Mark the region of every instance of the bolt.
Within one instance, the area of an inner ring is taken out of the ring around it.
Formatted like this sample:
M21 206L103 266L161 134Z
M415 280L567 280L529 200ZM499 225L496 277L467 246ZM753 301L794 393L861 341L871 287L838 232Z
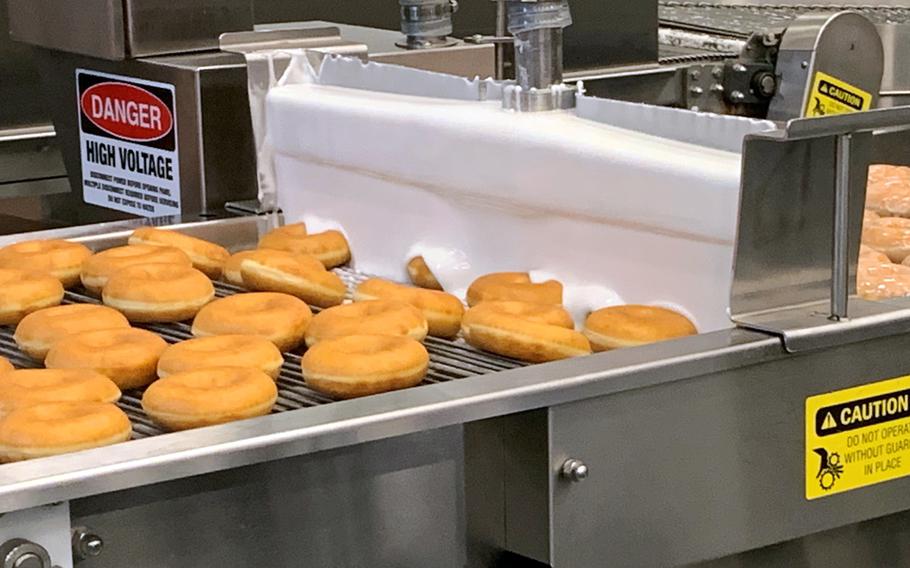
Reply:
M694 96L700 96L704 93L704 89L702 87L698 86L694 86L689 89L690 93Z
M747 71L747 69L744 65L740 63L737 63L732 66L733 71L739 73L743 73Z
M720 93L724 92L724 88L722 84L718 83L716 83L711 86L711 91L716 93Z
M760 95L767 97L771 97L775 92L777 84L776 79L771 73L763 73L756 77L754 84Z
M745 98L745 96L741 91L735 90L730 93L730 98L735 102L742 102Z
M99 556L102 552L104 547L104 543L102 538L91 530L85 527L76 527L72 529L72 545L74 557L78 559L90 558Z
M690 78L694 80L698 80L700 77L700 72L698 69L694 69L690 71Z
M723 73L723 68L719 66L715 66L712 70L712 75L715 79L719 79L722 77Z
M804 69L808 68L809 64L808 61L802 61L801 64L801 68Z
M769 32L762 36L762 42L765 47L771 47L777 45L778 41L777 36L773 33Z
M563 478L575 482L579 482L584 480L588 477L589 471L587 465L579 459L568 459L563 464L560 472Z

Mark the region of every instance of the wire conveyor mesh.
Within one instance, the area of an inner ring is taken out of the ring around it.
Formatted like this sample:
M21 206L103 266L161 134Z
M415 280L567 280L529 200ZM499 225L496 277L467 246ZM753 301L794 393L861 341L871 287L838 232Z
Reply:
M430 356L429 370L423 384L431 384L502 371L521 366L520 362L476 350L459 339L449 340L428 337L425 343ZM330 398L308 388L302 378L300 363L301 355L297 353L284 353L285 361L278 380L279 396L272 413L295 410L335 402ZM125 391L118 404L131 419L133 426L133 440L164 433L159 427L146 416L141 407L142 390ZM13 338L14 328L0 326L0 355L6 357L18 368L41 368L41 363L33 360L19 350ZM170 344L192 338L190 323L182 323L136 325L157 333ZM369 277L346 268L334 270L346 283L350 292L355 285ZM65 303L99 303L98 299L87 295L80 290L66 292ZM241 288L219 282L215 282L216 297L223 297L246 291Z

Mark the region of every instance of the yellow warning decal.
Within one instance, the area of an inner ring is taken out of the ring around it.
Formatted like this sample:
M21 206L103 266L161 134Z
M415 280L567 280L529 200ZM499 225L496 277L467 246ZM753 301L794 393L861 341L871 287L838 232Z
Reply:
M816 72L813 85L809 95L805 116L812 117L840 114L871 109L872 96L867 92L823 72Z
M806 430L805 441L806 498L810 500L910 475L910 375L806 398L805 415Z

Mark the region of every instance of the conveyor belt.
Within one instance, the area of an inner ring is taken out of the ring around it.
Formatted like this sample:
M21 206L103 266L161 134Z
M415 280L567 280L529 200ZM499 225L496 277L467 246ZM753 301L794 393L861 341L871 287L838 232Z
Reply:
M822 4L776 5L772 3L764 5L731 5L706 2L685 2L665 0L659 3L659 17L661 26L673 27L736 38L747 39L752 32L779 31L787 27L790 21L801 15L814 12L834 12L844 10L853 10L861 13L876 24L892 23L897 24L910 24L910 7L874 6L866 4L854 4L832 5Z
M446 340L428 337L424 343L430 355L430 367L423 384L431 384L501 371L521 366L520 362L476 350L460 340ZM282 412L331 403L332 399L308 388L302 378L300 365L301 355L294 353L285 353L285 361L278 380L279 394L273 413ZM133 425L133 440L165 433L146 416L141 407L142 390L125 391L118 404L129 416ZM14 330L10 327L0 327L0 355L7 357L17 368L37 368L42 366L20 351L12 338ZM175 343L192 337L190 324L186 323L141 325L136 326L156 332L170 343ZM334 270L348 285L349 295L354 286L368 276L343 268ZM65 303L98 303L97 299L78 290L66 292ZM240 288L223 283L215 282L216 296L223 297L245 291Z

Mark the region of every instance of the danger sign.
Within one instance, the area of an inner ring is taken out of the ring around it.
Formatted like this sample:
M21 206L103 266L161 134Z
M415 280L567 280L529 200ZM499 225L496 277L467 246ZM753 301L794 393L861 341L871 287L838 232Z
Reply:
M175 90L173 85L80 69L76 69L83 193L84 202L145 217L165 216L179 214L181 209Z
M813 499L899 478L910 475L910 376L906 376L807 398L805 410L806 426L806 499Z

